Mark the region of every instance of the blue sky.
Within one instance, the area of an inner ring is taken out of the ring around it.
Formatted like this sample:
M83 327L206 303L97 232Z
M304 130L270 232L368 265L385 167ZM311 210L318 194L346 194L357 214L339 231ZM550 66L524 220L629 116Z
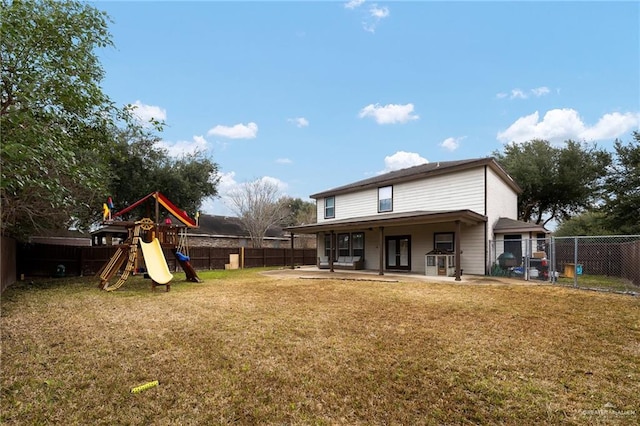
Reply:
M260 178L277 182L283 195L306 199L311 194L396 169L428 162L484 157L508 143L543 138L560 145L565 139L585 140L609 149L616 137L628 141L640 123L640 2L378 2L353 0L349 2L97 2L93 4L110 15L115 48L99 51L106 74L103 90L118 104L136 104L139 117L163 119L167 125L161 136L163 145L175 156L201 148L221 167L220 198L204 202L203 213L233 214L223 195L239 184Z

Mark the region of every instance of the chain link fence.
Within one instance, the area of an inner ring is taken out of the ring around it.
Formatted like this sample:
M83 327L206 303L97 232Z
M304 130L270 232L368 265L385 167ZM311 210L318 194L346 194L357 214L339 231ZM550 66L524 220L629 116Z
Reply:
M640 293L640 234L631 236L601 236L579 237L558 237L552 239L551 254L554 283L582 288L620 292Z
M490 276L501 276L521 279L526 280L536 280L549 281L551 277L550 260L549 256L551 243L551 239L501 239L490 241Z
M589 289L627 293L640 294L640 235L626 236L557 237L541 239L499 239L490 242L490 275L511 277L526 280L541 280L557 284Z

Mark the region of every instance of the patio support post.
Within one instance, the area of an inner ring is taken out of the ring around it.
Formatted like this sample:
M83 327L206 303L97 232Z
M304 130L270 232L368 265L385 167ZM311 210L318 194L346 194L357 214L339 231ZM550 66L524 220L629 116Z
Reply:
M384 227L381 226L379 229L379 275L384 275Z
M331 233L330 242L330 249L329 260L330 272L334 272L333 260L334 256L334 232L332 229Z
M290 233L291 239L291 269L295 269L294 263L295 259L294 237L294 233L292 232Z
M460 220L456 220L455 223L455 262L456 266L455 275L455 281L461 281L461 274L460 255L461 251L460 244L460 240L461 224Z

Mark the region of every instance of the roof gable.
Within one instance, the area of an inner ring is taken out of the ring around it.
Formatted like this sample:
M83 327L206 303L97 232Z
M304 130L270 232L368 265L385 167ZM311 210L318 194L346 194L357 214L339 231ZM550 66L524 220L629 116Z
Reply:
M517 193L522 193L521 189L499 164L492 157L482 158L430 163L423 164L403 169L390 172L342 186L311 195L310 198L316 199L341 194L349 193L371 188L411 181L446 174L450 174L465 170L479 167L488 166Z

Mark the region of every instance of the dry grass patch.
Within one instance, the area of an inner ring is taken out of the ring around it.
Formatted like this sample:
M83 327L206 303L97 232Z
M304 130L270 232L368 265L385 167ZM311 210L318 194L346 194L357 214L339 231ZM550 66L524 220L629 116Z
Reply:
M2 393L0 421L4 424L73 423L90 424L433 424L634 423L639 421L640 304L637 298L547 286L460 284L434 284L418 282L383 283L370 281L312 280L265 276L252 270L204 273L204 284L177 283L169 293L149 291L148 282L136 276L115 293L99 292L94 281L80 279L19 285L4 292L2 303ZM140 394L130 394L130 388L157 379L161 384Z

